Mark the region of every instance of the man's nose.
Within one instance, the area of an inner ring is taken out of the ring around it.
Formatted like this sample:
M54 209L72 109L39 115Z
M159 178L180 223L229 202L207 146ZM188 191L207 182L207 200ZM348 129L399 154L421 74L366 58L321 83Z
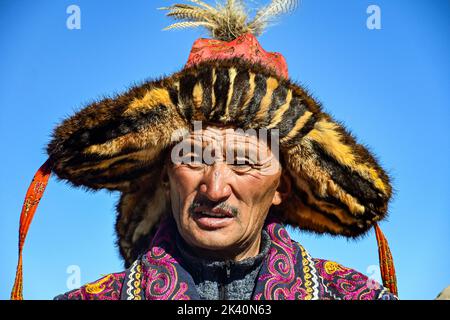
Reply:
M231 188L229 184L229 170L225 163L215 163L208 167L203 178L201 182L200 188L200 192L210 200L213 201L222 201L227 199L231 194Z

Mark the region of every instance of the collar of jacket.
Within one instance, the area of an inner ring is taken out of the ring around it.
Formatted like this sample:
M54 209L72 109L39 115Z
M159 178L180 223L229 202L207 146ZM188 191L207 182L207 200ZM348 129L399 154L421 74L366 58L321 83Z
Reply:
M200 258L193 253L191 249L182 238L178 232L176 232L176 247L186 267L192 276L197 279L201 279L208 275L214 275L220 273L225 269L229 269L231 279L232 278L242 278L247 273L259 267L268 253L271 246L271 241L270 237L266 231L262 229L260 252L256 256L244 259L240 261L228 260L217 260Z
M172 300L200 300L193 278L186 266L185 258L181 253L175 242L177 232L174 220L169 218L162 221L152 241L151 248L128 269L121 296L122 299ZM294 245L283 225L274 216L268 216L263 230L270 236L270 245L264 257L252 298L256 300L275 299L291 300L300 299L318 299L318 278L314 262L307 252L298 244Z

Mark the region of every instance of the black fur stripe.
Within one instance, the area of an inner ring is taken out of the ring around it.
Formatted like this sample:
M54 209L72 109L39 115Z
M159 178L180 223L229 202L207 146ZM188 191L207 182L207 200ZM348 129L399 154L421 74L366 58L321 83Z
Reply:
M225 113L225 109L227 101L228 94L230 87L230 83L229 72L227 68L221 68L216 70L216 81L214 85L214 90L216 101L214 108L210 114L209 119L214 122L219 121L220 117Z
M106 161L111 161L111 163L108 167L108 171L112 169L116 166L116 163L124 164L128 160L133 159L133 153L135 153L144 150L138 147L133 148L123 148L117 153L113 156L109 155L100 156L102 155L80 153L71 155L71 157L64 160L64 165L70 168L75 171L97 166ZM113 160L117 158L116 162Z
M248 70L244 70L240 69L242 70L238 70L234 82L232 98L229 107L229 114L231 119L235 119L239 113L239 109L244 103L245 96L248 91L250 87L249 82L249 74Z
M201 107L202 113L206 116L210 114L212 106L212 90L215 90L212 86L213 78L213 73L212 68L206 68L199 71L198 78L199 79L203 89L203 97Z
M267 125L273 118L275 113L280 107L286 103L287 95L288 91L288 87L280 83L280 84L274 91L272 95L272 100L268 110L266 119L265 120L265 124Z
M65 159L65 166L70 166L74 170L82 169L84 167L89 167L98 165L106 160L111 160L118 157L122 157L126 155L130 155L143 149L140 147L124 147L118 152L113 155L114 156L109 155L87 154L78 152L74 152L69 154L66 152L64 155L69 158Z
M159 160L145 166L142 166L142 162L138 160L130 159L125 159L127 160L117 164L117 166L126 166L127 168L126 172L118 171L120 172L114 172L112 168L108 170L102 169L97 169L87 170L82 173L82 177L78 178L72 177L71 181L77 182L78 179L82 184L93 185L116 184L119 185L125 182L128 182L141 177L152 170L155 170L155 168L160 166ZM131 166L127 166L128 165L133 165Z
M198 81L196 74L189 73L181 77L180 81L179 96L179 100L183 106L183 110L180 110L184 116L186 120L190 121L192 118L193 110L194 106L193 101L193 90L195 85Z
M297 120L304 115L307 110L307 106L303 103L301 97L297 96L293 96L288 110L285 112L279 125L280 133L280 138L284 138L293 129L295 125ZM311 118L315 119L313 115ZM312 124L316 121L314 120ZM307 123L304 127L306 127Z
M378 195L379 193L373 186L372 184L362 177L361 177L359 173L348 168L340 164L323 150L319 143L312 141L313 150L318 154L318 159L322 167L328 171L339 186L345 191L357 199L363 205L372 209L383 206L386 200L382 197Z
M290 148L293 146L298 144L301 139L311 131L314 127L319 117L315 114L313 114L307 121L304 125L297 133L295 136L284 142L283 146L286 148Z
M267 90L267 86L266 82L267 80L267 76L262 74L255 74L255 90L252 98L247 108L246 112L246 116L243 124L245 128L251 128L252 126L253 120L256 114L260 107L261 102L265 95Z
M151 109L139 112L130 117L121 117L102 125L100 125L91 129L81 129L74 133L68 140L64 142L64 154L70 154L74 150L78 151L92 145L101 144L127 134L135 132L138 132L155 123L162 121L166 116L167 107L163 105L159 105Z
M344 203L343 203L336 198L330 196L326 197L321 197L317 196L314 192L314 195L317 199L330 204L334 205L334 206L342 209L347 215L348 216L354 219L355 217L356 216L350 214L350 210L348 206ZM368 223L374 221L380 214L371 209L367 207L363 207L365 208L365 210L363 214L358 216L358 220L364 221Z
M170 100L171 100L173 105L176 106L178 105L179 94L179 90L172 85L168 86L166 86L167 89L169 94Z
M297 188L298 187L294 186L294 194L299 197L302 203L310 208L315 212L323 217L328 220L344 229L347 236L355 236L360 234L370 227L364 224L362 225L358 224L356 219L353 217L354 224L345 223L338 218L335 214L324 211L313 204L308 202L308 196L306 192ZM327 229L328 232L334 232L328 228Z
M348 205L342 202L338 199L330 196L324 197L319 195L312 189L309 190L316 201L324 203L322 205L328 206L335 209L340 209L345 216L351 220L356 221L356 220L361 221L365 221L369 222L374 220L373 219L379 215L369 210L365 210L364 214L357 217L354 215L352 215ZM309 206L315 210L318 210L329 215L334 215L333 213L329 213L324 211L314 204L309 202L304 202ZM343 227L349 224L339 219L339 220ZM298 191L303 193L305 197L308 197L307 193L304 190ZM298 189L297 185L294 187ZM307 200L306 198L303 200Z

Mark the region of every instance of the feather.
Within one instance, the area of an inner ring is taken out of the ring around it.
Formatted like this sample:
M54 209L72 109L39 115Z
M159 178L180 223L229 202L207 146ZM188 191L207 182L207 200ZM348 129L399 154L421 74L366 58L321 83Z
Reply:
M179 28L197 27L201 26L205 27L213 38L225 41L230 41L246 33L251 33L257 36L261 34L267 26L268 22L279 15L293 11L297 6L298 0L272 0L269 5L259 10L252 21L248 23L249 17L245 6L243 0L228 0L214 7L200 0L189 0L192 4L175 4L168 7L158 8L168 11L167 16L176 20L181 21L165 28L164 30Z
M267 16L276 16L281 14L288 13L293 11L297 8L298 4L298 0L272 0L270 4L267 6L259 10L256 15L254 20L258 20L263 18Z
M217 12L217 9L213 7L202 1L198 0L189 0L189 1L198 5L199 6L203 7L208 10L212 12Z
M211 27L212 25L211 23L205 22L200 22L202 21L196 22L189 21L185 21L183 22L175 23L163 29L163 30L180 29L192 27L197 27L202 26Z
M201 10L195 9L197 10L185 9L172 9L166 16L171 17L178 20L190 20L196 22L205 21L209 22L211 19L209 14L208 13Z
M249 23L249 27L254 30L256 34L261 34L266 27L268 22L281 15L292 12L298 7L298 0L272 0L269 5L259 10L256 14L254 19Z

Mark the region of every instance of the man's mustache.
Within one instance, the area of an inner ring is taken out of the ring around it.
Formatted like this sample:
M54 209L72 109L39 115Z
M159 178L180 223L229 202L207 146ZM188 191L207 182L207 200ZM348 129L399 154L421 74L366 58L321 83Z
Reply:
M198 199L193 201L189 208L189 213L192 214L196 213L196 209L200 208L208 210L214 210L212 209L220 210L224 211L232 215L233 217L237 217L239 214L239 209L225 202L220 202L220 203L206 199Z

